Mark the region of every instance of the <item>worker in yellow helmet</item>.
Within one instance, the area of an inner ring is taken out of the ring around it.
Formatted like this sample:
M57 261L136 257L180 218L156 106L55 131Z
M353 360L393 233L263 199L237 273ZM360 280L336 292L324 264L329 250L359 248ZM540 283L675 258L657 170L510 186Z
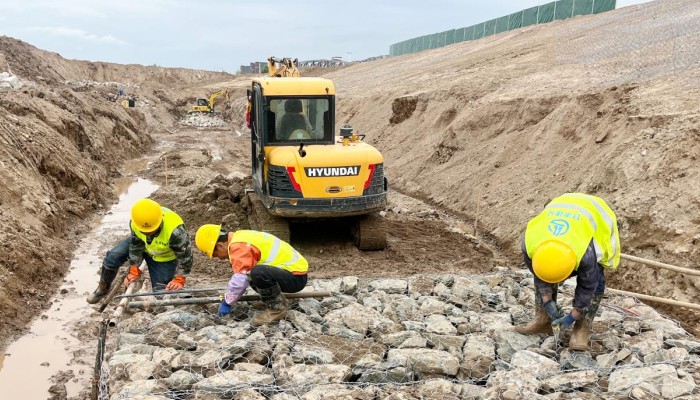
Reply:
M267 309L253 318L251 324L255 326L266 325L280 320L286 317L287 301L282 293L295 293L303 290L307 282L308 261L288 243L271 234L252 230L240 230L233 232L221 231L221 225L208 224L200 227L196 233L195 240L197 247L210 258L228 259L233 272L223 299L219 305L218 314L221 318L230 313L232 307L240 298L249 286L259 294Z
M567 193L549 202L541 213L528 223L522 248L526 265L534 275L536 312L534 319L530 323L514 328L520 334L553 333L553 329L564 330L574 325L568 347L575 350L587 350L590 330L605 289L604 269L616 269L619 264L621 252L616 215L601 198L580 193ZM571 276L576 276L576 287L573 302L573 309L567 315L562 315L556 302L558 285Z
M123 282L125 286L137 280L141 273L139 267L144 260L146 261L153 290L181 290L185 285L186 277L191 270L193 261L190 239L182 219L178 214L149 199L141 199L135 203L131 210L130 236L118 244L107 253L103 260L100 281L96 290L87 298L87 302L91 304L97 303L100 299L106 295L121 266L128 261L130 266L129 273Z

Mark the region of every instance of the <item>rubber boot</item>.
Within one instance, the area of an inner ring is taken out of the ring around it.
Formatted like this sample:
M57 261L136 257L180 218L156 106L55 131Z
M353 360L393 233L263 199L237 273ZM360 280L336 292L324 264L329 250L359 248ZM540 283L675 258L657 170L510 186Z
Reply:
M273 287L265 289L259 289L259 293L266 306L266 310L256 315L250 323L254 326L267 325L281 320L286 317L287 309L287 301L282 293L279 285L275 284Z
M551 322L545 309L541 306L536 309L535 316L528 324L516 326L515 331L521 334L526 335L530 335L542 333L549 334L553 334Z
M588 310L575 324L572 330L572 333L569 342L569 348L572 350L584 351L589 350L589 339L593 321L596 316L603 294L596 294L592 300Z
M106 269L103 265L100 272L100 280L97 289L91 294L86 299L89 304L94 304L98 302L109 292L111 285L115 278L119 270Z

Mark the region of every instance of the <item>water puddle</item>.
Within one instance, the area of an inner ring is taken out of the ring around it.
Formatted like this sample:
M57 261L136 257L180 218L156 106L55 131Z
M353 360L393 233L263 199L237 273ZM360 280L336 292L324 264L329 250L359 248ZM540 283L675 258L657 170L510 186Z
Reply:
M97 342L91 339L87 344L83 338L91 336L101 318L85 300L86 294L94 290L99 279L97 274L106 250L129 233L130 209L138 199L149 196L159 187L148 180L130 178L115 184L120 199L101 219L95 218L96 228L89 232L81 242L76 250L64 283L53 298L51 308L33 322L30 332L11 344L0 358L0 397L7 399L45 399L49 397L48 391L52 384L51 377L61 371L72 369L75 376L65 383L68 397L76 397L91 384L94 355L85 363L72 366L70 361L89 350L93 355ZM95 323L87 323L91 316Z

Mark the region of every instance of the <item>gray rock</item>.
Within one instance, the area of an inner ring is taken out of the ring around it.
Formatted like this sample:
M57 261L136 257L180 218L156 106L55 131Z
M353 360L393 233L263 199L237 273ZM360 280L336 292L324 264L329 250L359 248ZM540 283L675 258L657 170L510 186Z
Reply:
M333 353L318 346L306 345L308 344L295 344L291 352L291 357L295 363L306 364L329 364L333 363L334 357Z
M673 379L677 379L677 374L676 370L672 365L661 364L647 367L619 369L611 373L609 377L608 392L622 392L630 389L644 382L657 386L666 378Z
M236 371L228 370L197 382L192 386L196 390L208 391L218 393L225 393L235 389L239 389L250 386L259 386L270 385L274 383L274 377L269 374L260 374L247 371Z
M459 359L450 353L443 351L428 349L392 349L388 351L387 362L394 363L401 366L409 367L420 376L425 374L436 375L444 375L453 376L457 374L459 367Z
M512 355L518 351L533 347L538 347L540 339L536 336L530 336L522 335L514 331L507 330L494 333L494 338L496 345L496 354L505 361L510 363Z
M641 358L647 355L655 352L663 348L663 334L659 331L649 331L633 337L627 341L627 346L632 353L636 353Z
M163 383L171 390L182 391L190 390L195 383L205 378L202 375L194 373L185 370L181 370L174 373L167 378L163 379Z
M560 365L554 360L528 350L521 350L516 352L511 359L511 368L515 369L519 368L528 370L534 374L539 379L545 378L559 373Z
M669 346L681 348L685 349L688 353L695 354L700 354L700 342L690 340L676 339L668 339L664 342Z
M154 379L156 376L156 371L158 366L159 365L152 361L147 361L143 362L129 364L127 367L127 373L131 381L137 381L141 380Z
M293 364L287 366L278 373L275 373L280 383L284 385L289 385L293 387L307 387L315 385L322 385L332 383L346 382L351 377L351 371L349 366L337 364L311 365L297 364Z
M544 380L541 384L541 388L546 391L552 391L556 392L577 390L586 387L597 385L599 379L596 373L591 370L585 370L583 371L575 371L553 376Z
M122 387L118 393L113 394L112 399L130 399L139 396L152 395L150 394L164 392L168 389L156 380L140 380L127 383Z
M408 284L405 279L378 279L370 282L368 286L368 291L375 291L380 290L386 293L391 294L404 294L407 292Z
M457 333L457 330L444 315L436 314L427 316L424 320L426 326L425 331L429 333L433 333L441 335L453 335Z
M516 369L509 371L494 371L489 377L487 381L487 386L508 390L522 390L529 393L535 393L539 390L540 384L534 373L523 369Z
M356 293L358 287L358 283L359 279L353 276L347 276L340 279L339 289L340 293L351 295Z
M459 373L457 377L461 380L467 380L471 379L480 380L486 378L494 369L493 363L496 357L494 340L485 334L479 333L471 334L466 337L466 342L463 348L463 357L459 369Z

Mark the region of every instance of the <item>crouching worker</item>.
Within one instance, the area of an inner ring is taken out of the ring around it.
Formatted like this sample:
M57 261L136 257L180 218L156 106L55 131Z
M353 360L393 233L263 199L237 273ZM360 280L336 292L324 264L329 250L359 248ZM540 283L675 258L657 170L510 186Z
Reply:
M210 258L228 259L233 270L233 274L228 284L227 290L218 310L218 316L224 316L230 313L233 306L250 286L258 293L266 306L266 310L256 315L250 323L255 326L266 325L280 320L286 317L287 301L282 293L295 293L301 291L306 286L308 266L306 259L289 244L268 233L250 230L240 230L233 232L221 232L221 225L206 224L200 227L196 234L195 241L198 248Z
M193 262L190 238L181 217L174 212L149 199L141 199L132 207L130 225L131 235L109 251L104 258L100 273L100 281L96 290L88 296L87 302L91 304L97 303L108 293L120 267L128 261L130 266L129 273L124 281L125 287L137 280L141 273L139 267L144 259L147 265L153 291L166 290L181 290L185 285L186 277L191 270Z
M601 198L579 193L567 193L552 200L541 213L528 223L522 248L526 266L534 275L536 309L534 318L529 324L518 326L514 329L521 334L553 333L553 329L565 330L574 325L568 347L575 350L587 350L591 327L605 290L604 269L616 269L620 260L620 245L616 215ZM556 300L558 285L571 276L577 276L572 311L564 316L560 315Z

